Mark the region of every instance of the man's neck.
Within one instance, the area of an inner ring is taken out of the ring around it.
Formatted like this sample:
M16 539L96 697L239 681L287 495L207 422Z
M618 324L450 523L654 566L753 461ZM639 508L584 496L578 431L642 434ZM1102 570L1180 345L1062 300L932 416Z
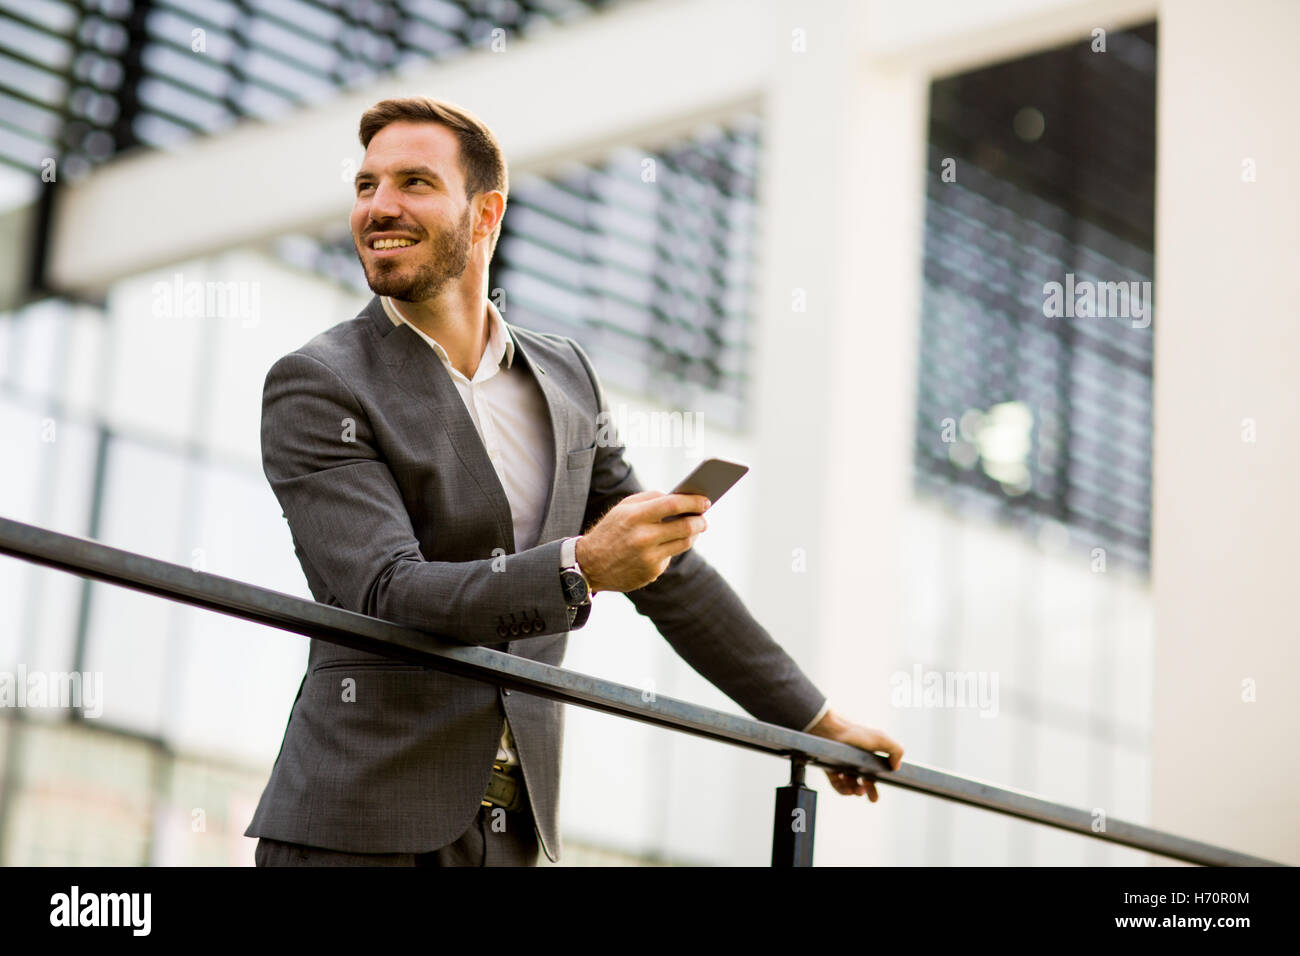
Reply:
M449 286L436 297L415 302L392 299L393 305L406 320L440 344L446 352L450 363L468 379L473 379L490 337L486 300L481 290L473 295Z

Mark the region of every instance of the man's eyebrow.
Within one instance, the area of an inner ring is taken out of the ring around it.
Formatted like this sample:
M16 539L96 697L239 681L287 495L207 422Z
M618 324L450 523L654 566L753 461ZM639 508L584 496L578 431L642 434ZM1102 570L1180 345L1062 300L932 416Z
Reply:
M394 176L418 176L434 182L443 183L443 178L436 172L427 166L417 165L400 168L393 171ZM372 172L363 170L357 174L354 181L358 184L365 180L373 180L377 177Z

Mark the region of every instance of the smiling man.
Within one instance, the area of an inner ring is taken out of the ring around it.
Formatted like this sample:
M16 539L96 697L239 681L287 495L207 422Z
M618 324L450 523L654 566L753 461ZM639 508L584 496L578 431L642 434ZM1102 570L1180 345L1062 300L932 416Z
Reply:
M585 625L596 591L622 591L688 663L756 718L888 754L896 770L903 749L883 733L843 719L692 546L706 527L704 497L642 490L621 445L595 440L609 409L591 362L575 340L508 325L487 295L489 266L509 196L506 163L494 134L468 111L432 99L383 100L362 115L359 133L366 157L358 174L350 229L374 298L358 316L323 333L272 366L264 387L262 437L264 471L283 509L310 589L318 601L554 665L562 663L569 632ZM258 837L258 865L534 865L540 849L559 859L558 802L564 707L543 699L315 640L272 774L246 835ZM838 792L878 798L873 781L831 773Z

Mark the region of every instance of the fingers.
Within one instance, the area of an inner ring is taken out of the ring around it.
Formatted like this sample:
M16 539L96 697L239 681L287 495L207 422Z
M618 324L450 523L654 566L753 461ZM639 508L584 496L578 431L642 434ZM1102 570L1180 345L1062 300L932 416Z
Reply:
M658 556L672 556L687 550L692 547L699 536L708 526L703 516L693 516L665 525L665 529L680 529L667 532L667 536L656 542L653 553Z
M672 540L659 545L650 553L651 559L661 563L655 575L655 580L666 570L671 558L690 549L694 545L696 534L686 537Z
M833 789L842 795L866 795L870 802L876 802L879 798L875 783L871 779L856 774L836 772L825 770L826 774Z
M904 749L899 743L880 731L871 728L859 727L844 741L860 748L874 752L882 751L888 754L888 758L891 770L897 770L901 764Z
M696 539L707 527L707 523L702 516L689 516L677 521L652 525L652 538L644 553L651 560L665 562L665 569L667 560L693 547Z
M687 516L677 520L664 523L661 528L655 528L660 543L675 542L687 538L693 539L707 529L706 519L702 516Z
M702 514L711 506L711 502L704 495L682 494L666 494L648 501L643 506L643 517L647 520L660 521L670 516L680 514Z
M839 793L845 795L850 795L854 793L856 788L856 778L851 775L845 773L826 771L828 777L833 788Z
M880 794L876 789L876 782L869 777L864 777L858 774L842 774L838 771L826 770L826 776L836 793L841 793L845 796L866 796L873 804L880 799Z
M901 763L904 751L902 746L882 732L876 731L877 742L868 749L875 751L883 751L887 753L891 770L898 770Z

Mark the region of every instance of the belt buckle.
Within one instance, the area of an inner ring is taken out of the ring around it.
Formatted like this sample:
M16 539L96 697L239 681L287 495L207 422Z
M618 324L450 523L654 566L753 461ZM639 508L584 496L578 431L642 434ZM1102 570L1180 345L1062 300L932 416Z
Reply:
M487 791L481 802L481 806L499 806L509 811L519 810L522 805L522 796L519 779L506 771L502 764L494 762L492 772Z

